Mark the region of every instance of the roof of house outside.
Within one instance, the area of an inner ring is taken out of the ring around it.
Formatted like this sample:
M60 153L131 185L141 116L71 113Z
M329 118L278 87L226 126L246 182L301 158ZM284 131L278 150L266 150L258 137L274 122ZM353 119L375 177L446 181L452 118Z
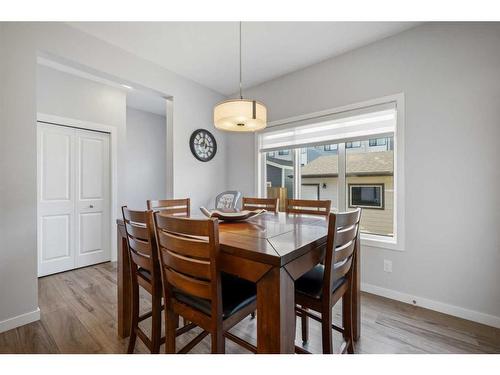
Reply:
M266 161L277 165L284 166L293 167L293 161L291 160L282 159L273 157L267 157Z
M346 157L347 175L393 175L394 167L394 162L393 151L387 151L360 153L347 153ZM338 175L338 155L325 155L317 158L302 167L301 171L302 177L333 177Z

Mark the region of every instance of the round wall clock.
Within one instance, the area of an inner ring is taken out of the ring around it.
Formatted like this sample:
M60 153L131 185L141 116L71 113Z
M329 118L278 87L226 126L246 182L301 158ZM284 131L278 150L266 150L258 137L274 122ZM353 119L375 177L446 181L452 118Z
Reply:
M192 134L190 138L190 148L195 158L203 162L206 162L210 160L215 156L217 149L217 144L215 138L208 130L202 129L196 129Z

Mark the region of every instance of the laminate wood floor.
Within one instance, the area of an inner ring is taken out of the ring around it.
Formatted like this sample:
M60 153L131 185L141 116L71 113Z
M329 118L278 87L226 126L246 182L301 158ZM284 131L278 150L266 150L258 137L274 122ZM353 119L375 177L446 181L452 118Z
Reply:
M39 304L41 311L41 320L0 334L0 353L125 353L128 340L118 338L116 323L116 263L105 263L98 265L53 275L39 279ZM362 293L362 325L361 337L356 347L356 353L500 353L500 330L476 323L365 293ZM233 333L255 344L256 340L256 320L249 317L233 328ZM313 353L321 353L321 337L319 323L310 320L310 340L306 348ZM192 353L210 353L210 337L206 338L193 349ZM199 327L177 339L177 348L181 347L199 332ZM226 339L226 353L245 353L249 352ZM148 296L145 292L141 297L141 308L145 313L150 307ZM136 348L136 353L148 353L147 349L138 338ZM339 304L334 310L334 320L340 325L341 309ZM297 343L300 343L300 321L297 321ZM334 331L334 344L339 346L340 336ZM140 324L147 331L150 324L149 319Z

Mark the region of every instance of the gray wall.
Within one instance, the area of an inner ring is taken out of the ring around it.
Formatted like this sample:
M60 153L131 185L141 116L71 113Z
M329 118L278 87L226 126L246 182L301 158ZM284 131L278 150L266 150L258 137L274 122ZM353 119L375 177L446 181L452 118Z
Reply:
M128 107L126 112L127 132L127 205L131 208L146 209L146 199L164 199L166 195L166 117L134 109Z
M441 309L445 303L452 311L465 316L472 310L475 317L500 324L500 170L499 166L500 112L500 23L433 23L420 26L403 33L282 77L246 91L245 95L267 104L271 121L355 103L403 92L406 100L406 159L404 163L406 178L406 246L403 252L364 247L362 251L362 282L386 290L396 297L400 293L416 297L417 304L428 298L427 304ZM228 142L228 186L254 194L254 166L255 154L253 138L231 135ZM383 273L383 259L393 260L393 273Z
M117 128L117 157L117 196L117 215L121 214L120 207L127 202L126 177L126 163L121 162L126 159L126 143L127 139L126 126L126 91L122 90L82 78L44 66L37 65L37 109L39 113L47 114L79 120L92 122Z
M76 63L173 96L174 100L173 123L173 140L174 147L173 170L174 180L173 195L179 197L192 196L193 207L212 201L214 196L226 187L225 135L214 130L212 123L212 107L224 97L195 83L62 23L3 23L0 27L1 75L0 96L3 102L0 124L1 128L0 149L0 225L2 229L2 242L0 254L0 311L0 322L35 311L37 307L36 200L36 59L39 52ZM192 157L188 144L190 132L200 127L207 128L216 135L219 147L217 156L209 163L200 163Z

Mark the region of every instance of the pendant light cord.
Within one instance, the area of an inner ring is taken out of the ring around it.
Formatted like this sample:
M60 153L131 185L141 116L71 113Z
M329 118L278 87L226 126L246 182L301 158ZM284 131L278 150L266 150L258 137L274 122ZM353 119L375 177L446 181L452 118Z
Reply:
M243 99L242 92L242 23L240 20L239 25L239 69L240 67L239 81L240 99Z

